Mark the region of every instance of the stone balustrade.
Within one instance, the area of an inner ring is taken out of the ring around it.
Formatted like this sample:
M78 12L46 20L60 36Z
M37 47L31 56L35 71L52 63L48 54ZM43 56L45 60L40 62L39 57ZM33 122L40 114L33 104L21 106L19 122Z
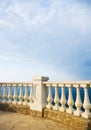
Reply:
M48 102L46 106L46 108L60 111L69 113L77 116L81 116L85 118L91 118L91 101L90 103L91 96L91 92L89 96L88 91L88 90L90 87L91 83L90 81L86 82L82 82L78 81L80 82L54 82L56 83L52 82L46 82L42 83L48 88L48 93L47 102ZM72 90L74 87L76 90L76 98L74 101L73 96L74 96ZM83 101L82 103L81 94L81 88L83 88L84 94ZM53 93L52 89L54 88L55 90L54 97L53 99L52 93ZM68 95L66 95L65 90L66 89L68 89ZM58 91L62 92L61 93L61 99L59 96ZM58 88L61 88L61 90L58 90ZM68 96L68 100L67 98ZM90 96L90 100L89 98Z
M6 82L2 83L1 81L0 86L0 100L2 103L6 103L13 104L18 105L16 104L30 106L30 109L33 110L42 112L44 108L50 109L50 110L52 109L56 111L59 111L68 113L74 115L83 117L88 119L91 118L91 104L90 100L91 94L89 95L88 91L91 86L91 82L89 81L70 82L48 82L49 77L35 77L34 79L33 77L33 82L29 83L12 83L14 82L8 83ZM82 100L81 93L81 89L83 89L83 96L84 98ZM76 96L74 100L74 95L73 90L75 87L75 94Z
M33 103L33 91L32 93L33 89L33 85L35 84L31 83L9 83L5 82L7 83L0 83L0 101L3 103L15 104L26 105L30 105L31 103L32 101ZM24 93L23 95L23 91L24 89Z

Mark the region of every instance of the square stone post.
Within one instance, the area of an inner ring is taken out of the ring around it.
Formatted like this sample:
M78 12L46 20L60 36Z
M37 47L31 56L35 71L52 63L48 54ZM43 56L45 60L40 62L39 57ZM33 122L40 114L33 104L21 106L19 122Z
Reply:
M47 86L46 88L43 84L44 81L48 81L50 79L47 77L35 77L33 78L34 84L34 102L30 105L30 109L33 110L37 111L42 112L43 108L46 106L47 100Z

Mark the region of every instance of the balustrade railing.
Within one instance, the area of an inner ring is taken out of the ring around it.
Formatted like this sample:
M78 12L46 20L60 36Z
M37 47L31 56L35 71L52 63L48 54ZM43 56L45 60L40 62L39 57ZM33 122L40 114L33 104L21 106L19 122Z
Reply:
M0 100L2 103L6 103L13 104L18 105L16 104L30 106L30 109L34 110L41 111L46 107L46 108L55 110L72 114L77 116L81 116L85 118L91 118L91 83L90 81L84 82L48 82L46 81L50 78L46 77L37 77L33 79L33 82L29 83L2 83L1 81L0 86ZM81 91L82 89L83 91L83 92ZM74 92L72 91L75 90ZM77 96L74 96L75 95Z
M51 109L57 110L60 111L65 112L76 115L77 116L81 116L85 118L91 118L91 101L90 103L91 99L91 90L90 88L90 93L89 95L88 90L90 87L91 82L73 82L75 83L71 82L68 83L64 82L55 82L57 83L51 82L44 82L43 84L48 88L48 92L47 103L46 108ZM76 90L76 98L74 101L74 95L72 90L73 90L74 87ZM84 92L83 98L81 95L81 88L83 88ZM59 95L58 92L59 91L58 88L61 88L61 95ZM53 88L55 89L54 97L54 99L52 95L53 91ZM65 93L65 91L68 87L68 93ZM82 101L83 99L83 103ZM60 97L61 96L61 99Z
M3 103L15 104L26 105L30 105L31 103L32 101L33 103L33 92L32 91L33 87L33 83L0 83L0 101ZM25 88L24 95L23 93L23 89ZM19 89L16 88L20 87L19 88ZM28 91L29 89L29 93Z

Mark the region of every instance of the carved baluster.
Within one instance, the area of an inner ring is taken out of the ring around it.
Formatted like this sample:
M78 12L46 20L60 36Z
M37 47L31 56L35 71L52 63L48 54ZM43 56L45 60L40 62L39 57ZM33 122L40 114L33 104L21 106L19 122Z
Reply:
M74 111L74 115L80 116L82 112L81 110L82 104L80 92L80 85L75 85L77 92L76 100L75 104L77 109L78 110Z
M66 110L65 104L66 104L65 89L65 85L61 85L61 91L62 89L61 95L62 93L60 102L61 104L61 108L60 106L59 111L65 112Z
M72 114L74 110L73 108L74 102L72 94L72 88L73 86L72 85L68 85L69 89L69 93L68 102L69 108L65 110L67 111L65 112Z
M54 110L58 110L59 108L59 102L58 89L58 85L57 84L53 86L55 86L55 99L54 97L55 106L53 108Z
M28 87L29 86L25 85L25 90L24 101L23 105L28 105Z
M4 84L2 85L4 90L3 91L3 103L6 103L7 101L6 88L6 84Z
M17 98L18 100L17 89L17 84L13 84L14 88L14 94L13 98L14 98L13 104L18 104Z
M90 110L91 108L91 104L89 99L88 92L89 85L87 84L82 86L84 87L84 101L83 106L85 110L86 111L82 113L82 117L87 118L91 118L91 114Z
M0 84L0 101L2 101L2 95L1 90L2 84Z
M30 92L29 101L30 101L28 105L31 105L29 104L33 103L33 86L30 86Z
M50 85L48 85L48 96L47 100L48 104L47 103L46 108L51 109L52 109L53 106L52 105L53 98L52 97L52 86Z
M11 84L7 84L9 90L8 93L8 100L9 98L8 103L10 103L11 105L12 101L12 89L11 91L12 87Z
M23 103L23 94L22 90L23 86L22 84L19 84L20 88L19 100L18 104L22 105Z

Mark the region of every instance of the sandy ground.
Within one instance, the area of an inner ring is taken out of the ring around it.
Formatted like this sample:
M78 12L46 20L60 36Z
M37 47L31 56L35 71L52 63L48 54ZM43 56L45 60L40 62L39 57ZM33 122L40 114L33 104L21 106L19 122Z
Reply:
M69 130L59 122L57 122L47 119L35 117L28 115L24 115L19 113L5 112L0 111L0 130Z

